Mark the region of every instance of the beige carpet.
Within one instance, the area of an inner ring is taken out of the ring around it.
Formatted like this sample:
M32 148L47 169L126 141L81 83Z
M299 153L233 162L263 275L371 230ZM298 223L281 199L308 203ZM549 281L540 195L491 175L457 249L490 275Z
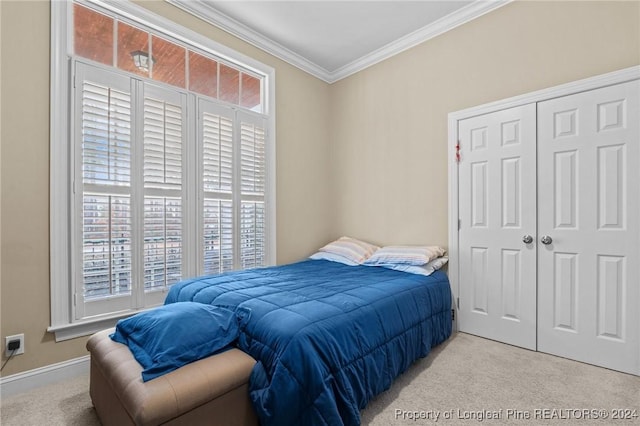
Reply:
M624 374L510 346L460 333L435 349L428 357L419 361L400 377L388 391L378 396L362 413L362 425L424 425L437 423L466 425L483 424L536 425L555 424L578 425L585 424L640 425L640 377ZM88 395L88 375L3 399L1 405L1 422L2 426L55 425L99 425ZM612 420L611 415L627 413L613 410L626 409L632 414L634 409L639 417L625 420ZM589 420L583 417L601 413L593 410L605 410L608 419ZM497 415L499 419L487 419L490 414Z

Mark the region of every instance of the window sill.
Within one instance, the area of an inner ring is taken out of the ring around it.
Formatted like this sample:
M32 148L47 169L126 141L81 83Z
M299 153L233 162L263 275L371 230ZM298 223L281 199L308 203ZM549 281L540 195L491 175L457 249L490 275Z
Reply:
M119 319L125 318L141 312L143 312L152 308L146 308L146 309L126 311L107 316L79 321L74 323L47 327L47 332L54 333L56 342L59 342L76 338L90 335L105 329L114 327Z

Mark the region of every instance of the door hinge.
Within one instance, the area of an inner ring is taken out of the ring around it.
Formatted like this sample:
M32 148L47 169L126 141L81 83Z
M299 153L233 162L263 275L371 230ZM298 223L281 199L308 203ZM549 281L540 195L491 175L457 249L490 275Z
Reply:
M456 320L455 319L455 311L453 308L451 311L452 317L452 321Z
M458 219L458 230L462 229L461 228L461 219Z
M456 305L458 310L460 308L459 297L456 299Z
M76 293L74 293L73 301L73 305L76 306L77 306L77 298L78 294Z

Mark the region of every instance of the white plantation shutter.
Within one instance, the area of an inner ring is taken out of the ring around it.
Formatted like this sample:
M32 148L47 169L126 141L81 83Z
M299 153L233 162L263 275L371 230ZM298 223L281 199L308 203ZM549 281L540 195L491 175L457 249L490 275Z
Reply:
M265 266L270 260L267 251L267 212L266 125L265 116L225 105L178 90L77 62L74 97L74 180L73 223L74 318L80 320L112 313L129 311L161 304L170 286L189 275L219 273L233 270ZM188 109L194 107L195 116L188 117Z
M240 234L241 264L242 269L264 266L265 262L265 210L263 202L249 202L243 201L241 204Z
M128 197L84 193L83 200L83 258L82 256L84 298L89 299L114 295L129 294L131 290L131 241L132 243L130 201Z
M144 275L145 289L162 289L182 279L182 204L180 198L162 197L144 197Z
M107 71L79 64L77 71L78 78L76 94L76 151L75 179L76 184L74 217L76 225L74 233L75 247L81 247L80 255L75 262L76 299L80 299L77 308L76 317L90 316L107 310L127 308L131 305L133 242L131 199L132 143L132 100L130 79Z
M204 274L210 274L228 271L235 269L234 248L234 214L233 199L234 165L234 110L202 99L199 102L199 133L202 176L202 222L200 228L202 235L202 265L200 269Z
M204 251L203 258L204 262L203 269L203 274L211 274L228 271L234 269L233 218L233 209L232 202L223 200L209 198L204 200L203 219L203 233Z
M145 84L144 89L143 114L143 165L144 207L143 211L144 255L144 291L157 290L164 290L182 278L183 264L183 180L184 96L176 92Z
M200 98L198 114L202 185L202 213L200 230L202 244L201 271L206 274L263 266L266 264L266 217L265 200L266 178L265 141L265 119L260 115L248 113L219 105Z
M225 115L217 114L210 112L203 111L201 120L202 124L202 136L203 150L202 154L203 172L203 186L205 192L232 193L233 165L233 119Z
M131 108L130 95L96 83L85 81L82 86L82 136L83 191L82 228L84 298L91 298L130 292L131 272L131 219L129 197L108 195L115 187L129 187L131 164L130 122Z
M265 136L264 123L256 124L249 122L241 121L240 125L241 133L240 137L241 153L241 188L242 194L250 194L264 197L265 187Z
M182 179L182 109L179 105L175 105L161 100L145 97L144 102L144 178L145 188L181 189Z
M263 266L266 264L266 229L265 206L266 171L265 147L266 125L264 117L240 111L237 113L240 132L239 137L240 141L240 208L239 230L240 234L240 251L241 269Z
M130 185L131 159L131 97L129 93L121 92L112 88L89 81L83 81L82 86L82 125L83 183L88 184L119 185L126 186Z

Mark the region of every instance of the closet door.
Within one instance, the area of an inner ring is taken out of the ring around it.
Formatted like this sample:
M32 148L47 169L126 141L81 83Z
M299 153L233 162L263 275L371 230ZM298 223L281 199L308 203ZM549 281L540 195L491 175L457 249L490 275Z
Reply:
M459 234L460 302L458 313L460 331L535 350L536 346L536 231L536 181L536 106L532 104L458 121L461 158L459 165L459 204L460 226Z
M640 374L640 318L639 314L640 296L640 230L639 226L640 138L638 127L640 112L638 108L639 84L635 81L538 103L538 210L539 214L538 275L538 350L565 357L630 373Z

